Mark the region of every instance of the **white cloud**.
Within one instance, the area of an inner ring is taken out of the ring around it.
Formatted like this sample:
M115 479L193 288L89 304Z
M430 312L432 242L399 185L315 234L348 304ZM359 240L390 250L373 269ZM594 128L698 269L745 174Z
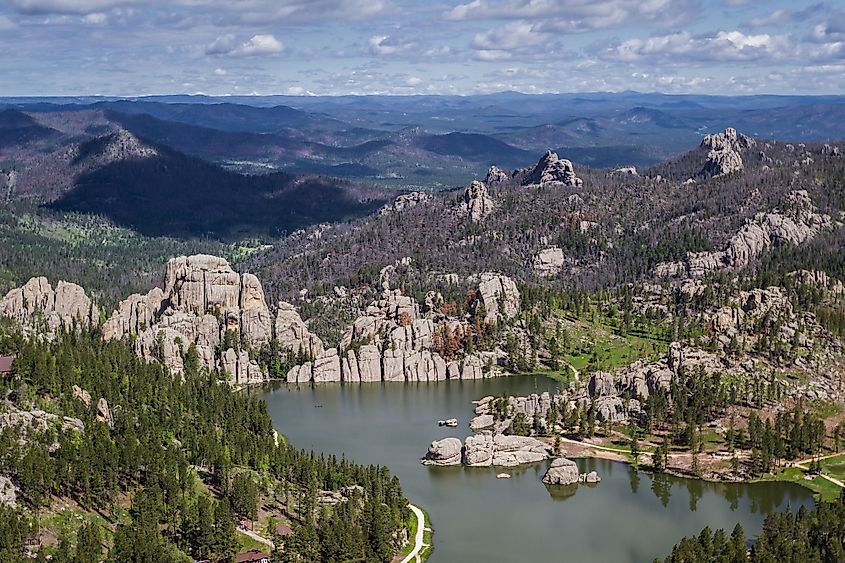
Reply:
M138 2L140 0L10 0L10 3L17 11L28 14L76 14L83 15L106 11L113 8Z
M406 80L406 84L409 86L415 86L420 85L423 81L422 79L416 76L411 76Z
M367 51L371 54L377 56L391 56L410 52L416 48L416 43L404 40L395 36L383 35L369 37L367 44Z
M225 69L221 68L216 68L212 73L216 76L225 76L227 75L227 71Z
M631 24L637 21L645 21L661 26L670 26L679 24L694 18L698 11L697 2L690 0L472 0L471 2L460 4L449 10L444 15L445 19L454 21L508 19L533 21L538 29L566 33L579 32Z
M767 34L747 35L738 31L721 31L715 34L695 36L686 31L670 34L653 36L646 39L630 39L608 49L602 55L603 59L626 62L655 61L673 64L700 63L722 63L764 60L783 60L794 56L796 52L791 40L786 36L775 36Z
M273 36L269 34L257 34L253 36L248 40L239 44L231 33L217 38L211 45L206 48L205 53L208 55L225 55L239 57L243 57L263 55L270 55L282 53L285 49L284 44Z
M82 19L83 23L91 25L102 25L106 23L107 19L106 15L101 12L95 12L85 15Z

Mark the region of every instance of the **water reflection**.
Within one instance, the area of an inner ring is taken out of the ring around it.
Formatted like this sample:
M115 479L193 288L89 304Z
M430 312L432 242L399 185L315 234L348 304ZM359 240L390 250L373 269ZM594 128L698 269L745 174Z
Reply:
M470 433L467 424L473 415L472 401L487 395L522 394L552 390L557 385L542 378L504 378L493 380L423 384L326 385L294 387L280 386L263 394L277 428L298 447L345 456L352 461L388 465L401 480L406 495L430 512L435 528L435 550L430 562L499 562L561 560L561 546L565 546L566 561L635 563L665 557L680 537L698 534L703 527L732 529L739 521L751 538L759 532L765 511L812 504L808 491L794 485L763 483L749 485L710 483L638 471L623 463L591 459L577 460L580 472L597 471L603 481L596 486L546 487L541 480L549 464L543 463L517 468L424 467L419 462L431 441L449 436L463 438ZM438 428L437 420L458 417L458 429ZM496 479L499 472L511 474L511 479Z

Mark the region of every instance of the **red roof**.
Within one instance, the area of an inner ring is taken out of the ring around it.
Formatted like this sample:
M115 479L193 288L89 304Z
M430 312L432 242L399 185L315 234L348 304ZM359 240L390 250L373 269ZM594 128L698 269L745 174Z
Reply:
M257 563L269 560L269 556L261 551L255 550L250 550L250 551L239 554L235 557L235 563Z
M12 366L15 356L0 356L0 373L7 373L11 372Z

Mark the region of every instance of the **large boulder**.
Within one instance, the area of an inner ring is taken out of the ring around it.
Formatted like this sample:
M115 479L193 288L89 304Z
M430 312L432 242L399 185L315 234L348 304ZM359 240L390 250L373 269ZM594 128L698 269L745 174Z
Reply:
M528 463L535 463L549 458L552 452L550 447L536 438L521 436L498 435L493 436L493 454L492 465L510 467Z
M549 277L558 274L562 269L565 261L565 257L562 248L555 246L551 246L541 250L534 256L532 266L535 273L542 277Z
M550 467L542 478L543 482L549 485L570 485L579 483L579 471L575 462L566 458L555 458L552 462Z
M424 465L436 465L440 466L459 465L462 459L462 446L461 441L457 438L451 437L435 441L431 443L425 456L421 461Z
M490 435L474 435L466 438L465 442L463 463L468 466L475 467L493 465L494 447L493 437Z

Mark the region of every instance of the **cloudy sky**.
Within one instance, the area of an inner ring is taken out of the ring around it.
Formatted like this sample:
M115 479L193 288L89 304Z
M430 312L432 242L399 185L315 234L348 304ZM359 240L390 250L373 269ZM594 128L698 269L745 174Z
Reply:
M237 94L468 94L510 90L526 92L643 91L727 94L766 93L845 94L845 9L841 0L820 3L776 0L363 0L0 0L0 95L134 95L178 93Z

